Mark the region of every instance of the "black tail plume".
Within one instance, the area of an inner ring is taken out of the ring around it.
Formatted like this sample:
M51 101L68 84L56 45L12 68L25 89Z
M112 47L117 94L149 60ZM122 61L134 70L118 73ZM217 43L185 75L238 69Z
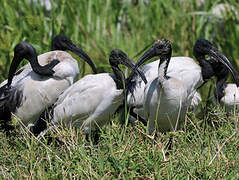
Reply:
M11 120L11 112L9 108L7 103L9 102L10 92L9 87L6 85L5 85L0 88L0 129L5 131L8 132L8 131L13 129L13 127L9 125L9 123Z
M33 127L31 128L31 132L36 136L37 136L43 131L47 129L47 122L51 122L49 121L53 118L54 110L55 106L53 105L51 105L51 106L44 110L40 116L35 122Z

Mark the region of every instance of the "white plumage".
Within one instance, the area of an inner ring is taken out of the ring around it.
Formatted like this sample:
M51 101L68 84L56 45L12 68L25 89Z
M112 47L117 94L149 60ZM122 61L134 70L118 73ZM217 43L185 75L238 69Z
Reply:
M198 94L194 97L194 95L196 92L195 88L199 87L203 82L203 80L201 74L201 68L192 58L186 57L172 57L169 63L168 69L167 72L168 76L176 78L180 80L184 83L184 85L188 87L188 91L190 91L191 96L196 99L194 100L193 99L192 109L196 108L198 104L200 101L196 100L201 99L200 94ZM145 85L140 78L136 77L135 81L137 85L133 94L129 94L127 98L127 105L131 107L136 107L134 111L140 111L136 109L138 108L142 108L143 104L144 94ZM154 79L158 76L158 69L159 61L161 60L156 60L141 67L141 69L144 73L146 77L148 82L152 81Z
M199 63L198 65L192 58L184 57L172 57L169 63L167 71L167 75L172 78L179 80L187 90L187 94L188 98L187 103L188 108L194 111L198 108L197 107L201 100L201 95L196 91L213 76L217 74L218 71L222 71L223 67L225 67L228 73L230 70L235 80L235 71L229 61L225 57L225 56L218 51L210 42L204 39L199 39L194 46L193 52L195 56ZM133 111L145 120L144 113L143 102L146 86L137 76L133 75L133 81L135 81L136 87L133 94L129 94L127 97L127 104L129 107L133 107ZM150 83L152 81L158 76L158 67L160 60L158 60L142 66L142 70ZM209 55L211 58L208 60L206 60L205 55Z
M145 93L144 106L143 106L145 113L145 118L149 120L149 134L152 134L156 128L161 132L172 130L176 130L178 125L184 120L187 108L187 104L189 101L188 97L187 90L181 81L175 78L169 77L169 79L161 82L160 78L157 78L148 83L145 88Z
M21 42L16 47L14 57L16 61L18 54L24 52L25 56L17 60L20 62L13 61L9 72L8 85L5 80L1 85L2 89L10 84L10 90L0 93L2 97L7 92L8 95L2 100L0 114L12 113L22 121L25 126L35 122L34 121L38 118L45 108L53 104L61 93L73 84L74 80L79 73L78 63L71 55L66 52L57 50L45 53L41 55L37 56L34 48L29 44L25 42ZM70 39L62 35L54 37L52 49L71 50L88 62L92 67L93 71L95 71L95 67L86 53L72 43ZM23 67L13 76L18 65L23 58L27 58L31 64L28 64ZM0 118L1 120L10 121L9 114L8 116ZM47 75L43 74L46 70ZM53 62L54 66L50 66ZM11 101L13 102L6 102Z
M73 59L71 55L63 51L53 51L38 56L39 64L44 65L48 64L47 60L58 59L60 62L53 69L55 72L52 77L46 77L39 75L33 71L32 71L28 64L26 66L21 74L26 74L20 78L16 76L16 80L14 80L12 86L22 92L22 101L20 106L16 108L16 112L12 112L26 125L33 123L36 118L41 114L44 109L55 102L60 94L70 86L72 85L75 78L79 73L78 65L77 60Z
M220 103L224 105L227 112L228 111L233 111L235 107L237 110L239 106L239 90L237 86L235 85L237 84L227 84L224 90L224 96L221 98Z
M122 103L124 98L124 93L123 86L124 76L118 67L118 64L123 64L127 66L132 69L134 65L122 51L118 50L112 50L110 57L110 63L115 74L104 73L93 75L88 75L84 77L75 83L71 86L59 97L57 101L53 106L51 111L49 114L46 110L39 119L38 122L43 118L50 119L51 124L58 125L63 123L67 126L78 126L82 129L85 134L89 134L92 131L96 131L100 127L109 122L111 117ZM37 122L35 128L37 131ZM140 74L145 79L141 72Z
M239 84L237 80L235 85L231 83L226 85L226 81L228 76L228 72L226 71L225 70L223 74L220 73L220 71L218 75L217 73L217 83L214 92L213 103L215 104L219 103L224 107L227 112L234 112L234 110L238 109L239 105L239 88L238 90Z
M179 78L170 77L167 72L168 64L170 60L172 51L170 42L166 40L160 40L155 43L153 47L144 54L140 59L136 65L136 67L140 66L141 64L156 55L153 53L157 53L161 58L158 64L158 68L157 77L146 84L144 94L143 108L144 110L144 117L149 121L148 126L149 134L151 134L155 131L155 127L158 131L163 132L172 130L176 130L179 124L184 120L186 112L188 106L191 101L190 92L181 79Z
M153 133L156 127L158 131L164 132L177 129L178 125L184 121L187 109L192 105L196 104L201 98L196 91L205 82L214 75L217 75L219 71L226 72L221 68L226 68L227 72L231 72L236 82L239 83L238 78L234 69L226 57L222 54L209 42L203 39L199 39L195 44L194 49L194 55L200 63L200 66L195 63L192 59L188 58L187 61L184 57L180 62L180 58L175 59L172 64L172 71L168 70L167 69L170 64L171 52L171 46L168 40L161 40L156 42L153 47L144 54L136 64L136 67L138 67L149 59L157 55L160 56L160 61L158 64L158 73L157 77L146 84L144 91L144 96L143 109L139 109L141 114L144 110L144 116L146 120L149 120L149 133ZM205 59L205 55L211 55L213 58L208 61ZM156 72L149 71L151 74Z
M89 134L91 130L96 130L97 125L101 127L106 123L109 122L110 118L122 102L124 97L123 89L117 89L114 79L113 75L106 73L103 73L95 75L88 75L84 77L80 80L75 83L63 93L55 104L54 112L53 116L52 123L56 124L60 121L64 122L65 124L83 127L84 133Z

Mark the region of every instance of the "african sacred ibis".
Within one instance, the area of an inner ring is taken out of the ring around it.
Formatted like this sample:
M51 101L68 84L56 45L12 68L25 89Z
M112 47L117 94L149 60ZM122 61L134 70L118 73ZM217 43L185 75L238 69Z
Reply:
M201 100L201 98L200 94L196 92L197 91L192 88L198 87L203 81L201 74L201 68L192 58L186 57L172 57L169 63L167 73L170 77L179 78L180 78L180 80L184 82L184 84L188 85L191 90L190 96L192 96L192 101L190 107L190 109L195 110ZM131 83L135 86L133 91L129 94L127 96L127 106L130 113L135 119L139 118L139 119L145 126L147 123L144 119L144 110L143 106L144 96L144 92L146 84L135 74L132 72L129 77L130 80L131 78ZM148 82L152 81L154 79L158 76L158 67L160 60L156 60L141 67L141 69L144 73L146 77ZM124 117L121 121L121 123L124 123ZM187 74L191 74L190 76Z
M188 95L191 100L189 108L194 110L198 105L201 100L201 96L196 90L209 80L215 73L214 71L215 67L221 64L225 64L226 66L233 75L235 80L236 73L229 61L208 41L204 39L199 39L194 46L193 53L195 57L199 64L196 63L192 58L186 57L172 57L169 63L167 73L168 76L178 79L187 87ZM132 73L130 76L135 85L134 92L127 96L127 105L132 108L134 112L144 119L144 110L143 106L145 85L137 75ZM158 74L158 69L157 69L160 59L145 65L141 68L149 82L156 78ZM218 61L212 62L205 59L206 54L215 58L213 59L218 59ZM143 123L146 124L146 122Z
M149 120L149 133L151 133L155 130L155 126L159 131L163 132L177 129L178 125L185 119L186 111L191 103L193 97L192 92L195 93L197 88L201 86L207 79L211 77L214 73L213 65L205 60L205 55L212 55L215 65L222 64L226 66L232 74L235 82L239 82L236 72L226 57L221 53L208 41L203 39L199 39L196 43L194 47L194 55L199 62L202 72L197 76L193 77L194 73L184 74L186 77L178 75L179 76L170 76L167 70L171 56L172 50L170 42L166 40L161 40L156 42L153 47L146 52L135 65L136 68L148 60L155 56L160 56L160 61L158 67L158 77L152 80L145 86L143 106L144 110L145 118ZM187 81L191 78L194 81ZM183 63L183 61L178 60L178 61ZM197 78L197 82L195 79L192 78ZM217 62L215 62L215 58Z
M96 68L87 54L73 43L69 38L63 35L58 35L53 39L52 46L53 51L37 56L35 49L28 43L22 42L17 45L14 50L14 57L9 71L8 82L3 82L1 85L1 91L0 118L5 127L7 122L11 120L11 112L22 121L26 126L34 122L37 117L43 112L45 108L54 103L60 94L70 86L72 85L75 78L79 73L78 63L71 55L63 51L58 50L69 50L75 53L90 64L94 72L96 72ZM24 58L28 59L31 63L26 65L15 74L16 69L20 62Z
M98 127L102 127L106 123L110 121L110 117L114 114L117 108L121 105L124 98L124 80L126 88L130 86L125 78L123 73L117 65L122 64L132 69L134 68L134 63L129 59L125 53L120 50L112 50L109 58L109 62L113 70L114 74L106 73L102 73L94 75L87 75L75 83L62 93L52 107L51 110L46 110L36 122L32 130L35 135L37 135L44 130L45 126L43 128L40 123L44 119L48 120L51 124L56 125L63 123L67 126L77 126L81 128L85 134L89 135L91 131L97 131ZM135 68L137 73L139 74L146 83L146 79L144 75L139 71Z

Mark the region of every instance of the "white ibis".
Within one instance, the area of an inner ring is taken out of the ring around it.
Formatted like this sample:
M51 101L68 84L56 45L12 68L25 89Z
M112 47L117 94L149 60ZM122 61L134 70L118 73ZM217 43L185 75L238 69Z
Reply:
M75 78L79 73L78 64L76 60L69 54L63 51L56 50L37 56L35 49L30 44L25 42L21 42L14 48L14 57L9 71L8 82L2 83L0 95L1 99L0 110L0 118L4 124L11 120L11 112L22 121L26 126L34 122L36 118L40 116L44 109L55 102L60 94L70 86L72 85ZM52 49L69 50L75 53L89 63L95 73L96 71L95 67L88 55L82 50L80 48L73 44L71 40L65 36L60 35L55 37L52 44ZM16 69L20 62L20 61L25 58L30 61L30 66L29 64L25 66L14 76Z
M155 130L155 126L159 131L163 132L177 129L178 125L183 121L185 117L186 111L190 104L192 99L192 92L195 93L197 88L202 85L204 81L211 77L214 73L213 65L205 60L205 55L210 55L219 62L216 63L225 65L229 70L232 74L234 79L238 84L239 81L236 72L226 57L221 53L208 41L203 39L199 39L196 43L194 47L194 56L198 59L199 63L202 68L202 72L197 76L194 75L194 71L186 73L185 74L193 80L191 82L181 78L184 76L172 77L167 72L168 65L170 60L172 51L170 42L166 40L161 40L156 42L153 47L146 52L135 65L135 68L139 67L142 64L156 55L160 57L160 60L158 68L158 77L150 81L145 87L143 107L144 107L145 118L149 120L149 133L151 133ZM183 63L183 61L178 60L178 61ZM189 66L184 68L190 68Z
M105 124L110 121L111 115L113 115L118 107L121 105L124 98L124 80L125 82L124 74L117 65L122 64L130 68L134 68L134 63L128 58L126 54L119 50L113 50L110 55L109 62L113 70L114 74L106 73L102 73L94 75L87 75L75 83L62 93L52 107L50 111L48 110L45 111L38 120L33 128L34 135L36 135L43 131L46 126L42 127L40 122L42 119L46 119L54 125L58 125L62 123L68 126L76 126L80 127L87 136L93 131L97 131L98 127L101 127ZM143 78L146 83L145 75L136 69L137 73ZM126 89L130 85L126 83Z

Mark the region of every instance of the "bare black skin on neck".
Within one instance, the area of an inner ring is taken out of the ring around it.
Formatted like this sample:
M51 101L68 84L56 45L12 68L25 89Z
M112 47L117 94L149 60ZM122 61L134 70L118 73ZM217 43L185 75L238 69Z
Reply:
M114 73L116 78L114 78L114 80L116 84L117 89L123 89L124 87L125 78L124 75L118 66L112 66L112 69Z
M217 77L217 81L215 90L214 91L214 95L216 98L219 103L221 99L225 94L224 95L224 90L226 87L226 82L229 74L229 70L221 63L214 63L213 68L214 68L215 76Z
M165 55L160 57L160 61L159 65L160 67L162 63L166 61L166 66L164 68L164 79L167 80L171 77L167 76L167 71L170 61L172 53L172 49L171 49L167 52L169 53Z
M203 84L199 87L197 88L199 88L202 86L209 80L214 76L217 71L221 71L220 70L224 65L220 62L218 61L217 63L212 57L212 60L207 60L205 56L208 55L210 55L209 50L209 49L213 47L213 46L209 41L202 39L198 39L200 40L197 40L194 46L193 50L193 54L197 61L198 61L201 68L202 76L203 80Z
M198 61L201 68L203 81L204 82L203 84L207 82L214 74L214 70L212 64L208 61L207 61L205 56L208 55L209 55L209 51L208 51L211 46L212 48L212 44L208 41L203 39L198 39L200 40L197 40L193 48L193 54L197 61Z
M214 91L214 94L218 101L222 100L221 99L224 95L224 90L226 86L225 83L227 79L229 72L231 72L233 79L237 86L238 86L239 82L237 73L227 58L219 51L208 41L204 39L199 39L195 44L193 49L193 53L197 60L198 60L201 67L203 80L204 82L201 86L208 81L211 77L215 75L217 78L217 82L216 87ZM205 56L209 54L210 58L210 59L206 60Z
M194 55L198 61L201 68L202 73L202 77L205 84L208 80L210 80L214 75L214 70L212 64L206 60L205 55L204 56L202 55L196 56L198 55Z

